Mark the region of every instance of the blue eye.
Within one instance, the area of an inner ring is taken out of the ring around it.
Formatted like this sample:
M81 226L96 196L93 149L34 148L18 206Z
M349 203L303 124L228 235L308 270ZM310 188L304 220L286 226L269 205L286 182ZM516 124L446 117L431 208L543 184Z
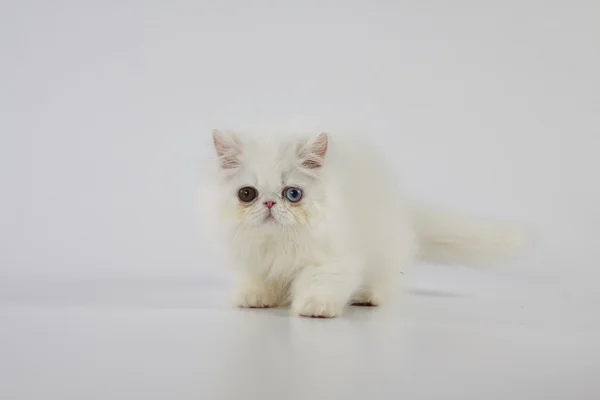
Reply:
M289 200L291 202L297 202L301 200L303 195L302 190L299 188L294 187L290 187L283 190L283 196Z

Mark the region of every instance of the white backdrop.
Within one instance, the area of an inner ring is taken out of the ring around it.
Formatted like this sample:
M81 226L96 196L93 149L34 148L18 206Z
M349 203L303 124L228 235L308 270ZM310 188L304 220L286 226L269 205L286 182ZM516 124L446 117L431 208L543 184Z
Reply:
M600 132L600 3L593 1L476 1L384 2L172 1L2 1L0 16L0 136L0 278L63 276L220 276L223 268L205 256L193 211L201 158L208 155L211 129L303 116L317 118L338 129L364 132L385 148L386 156L394 159L409 191L417 198L477 214L523 221L541 230L542 244L520 262L495 271L490 276L596 293L595 281L600 277L598 239L600 222L598 181ZM417 273L437 281L471 272L424 269Z

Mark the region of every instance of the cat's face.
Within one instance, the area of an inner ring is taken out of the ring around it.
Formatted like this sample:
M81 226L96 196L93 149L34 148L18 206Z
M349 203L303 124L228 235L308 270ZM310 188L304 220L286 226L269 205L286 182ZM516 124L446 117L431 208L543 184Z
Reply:
M244 139L234 134L213 131L214 146L218 156L222 182L224 189L221 207L230 221L239 226L268 230L306 227L320 218L319 211L324 194L320 174L328 144L327 134L323 134L311 139L301 139L284 141L260 139L256 140Z

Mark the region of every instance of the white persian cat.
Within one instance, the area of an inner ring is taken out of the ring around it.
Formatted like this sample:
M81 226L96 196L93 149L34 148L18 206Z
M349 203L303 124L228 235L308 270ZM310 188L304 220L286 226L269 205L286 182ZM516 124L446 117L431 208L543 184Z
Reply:
M417 259L440 263L458 263L475 266L510 255L524 243L520 232L509 228L407 203L388 165L369 143L323 133L317 135L299 136L277 135L258 137L214 130L213 135L215 154L212 185L205 182L201 195L201 210L207 211L203 218L205 231L210 231L211 237L221 234L231 263L236 267L237 284L234 294L234 302L240 307L273 307L289 304L296 315L314 317L338 317L348 304L379 305L391 296L403 271Z

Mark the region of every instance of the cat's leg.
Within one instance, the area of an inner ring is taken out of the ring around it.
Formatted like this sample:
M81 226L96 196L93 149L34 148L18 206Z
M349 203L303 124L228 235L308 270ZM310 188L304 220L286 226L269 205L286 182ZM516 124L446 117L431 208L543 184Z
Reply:
M395 276L389 275L386 280L382 277L369 277L353 295L352 294L351 305L360 306L374 307L379 306L391 299L394 295L399 279Z
M359 306L377 306L389 301L397 294L403 274L414 261L415 253L415 249L410 242L407 242L404 248L388 249L371 258L367 264L363 282L359 289L352 295L351 304Z
M247 308L262 308L277 307L282 297L281 288L276 284L266 280L261 277L248 275L243 275L238 277L233 294L233 303L237 306Z
M328 318L341 315L351 296L355 292L361 281L360 266L357 260L349 260L343 261L339 260L320 264L308 265L302 270L293 282L292 291L292 311L296 314L307 317L315 317Z

